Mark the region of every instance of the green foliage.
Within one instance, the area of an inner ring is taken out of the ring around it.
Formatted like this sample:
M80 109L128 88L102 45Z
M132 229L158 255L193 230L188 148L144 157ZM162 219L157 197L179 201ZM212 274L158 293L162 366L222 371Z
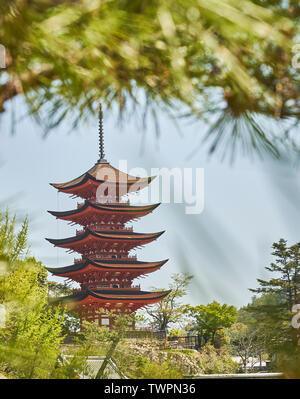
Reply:
M8 210L5 212L0 212L0 255L2 259L6 259L12 261L19 259L26 254L27 246L28 220L27 217L24 221L21 227L17 233L16 230L16 216L10 217Z
M293 348L293 350L292 351L288 350L278 352L277 354L276 361L276 365L284 374L283 373L284 378L293 379L300 379L300 346L298 345L297 347Z
M258 298L254 298L252 304L246 308L255 322L259 324L267 336L267 346L271 352L280 352L282 351L292 353L296 348L298 343L297 330L293 328L291 324L292 314L292 306L299 302L300 292L300 243L288 247L286 240L282 239L277 243L274 243L272 255L276 257L274 262L266 269L275 275L268 280L258 279L259 285L258 289L251 289L251 291L262 295Z
M232 325L228 332L230 339L230 351L232 354L240 356L243 364L243 368L246 373L247 371L247 367L250 358L256 359L260 357L261 358L266 349L266 338L262 329L257 326L254 327L238 322ZM254 364L250 364L250 368L253 368Z
M50 299L54 299L60 296L67 296L72 294L72 287L71 289L69 283L66 282L62 283L58 283L54 281L48 281L48 294Z
M229 347L228 346L230 342L230 337L228 336L227 329L221 329L216 332L214 340L214 346L217 350L218 349L225 347Z
M10 375L16 378L74 378L70 375L77 375L83 366L83 362L69 365L62 361L60 349L63 337L62 333L64 318L64 311L59 307L53 307L48 305L48 289L46 280L47 272L41 263L32 258L23 258L27 250L27 219L23 224L20 231L16 233L16 218L11 218L7 213L0 220L1 242L0 257L6 261L2 261L2 271L0 275L0 302L4 307L6 311L4 327L0 329L0 368Z
M94 355L96 351L97 353L105 354L105 358L95 377L97 379L101 379L106 378L106 368L110 360L114 355L120 342L121 342L125 335L128 328L128 325L134 321L135 317L134 315L124 315L113 312L106 311L105 309L98 309L99 314L105 314L114 322L110 329L85 321L83 323L83 330L80 339L80 344L86 347L87 352Z
M193 307L189 306L187 310L194 319L196 324L196 328L206 342L211 342L214 346L217 331L231 326L235 321L237 317L237 310L234 306L230 306L226 304L221 305L221 304L215 301L207 305L201 305Z
M181 337L183 336L183 332L182 330L173 328L173 329L170 330L168 334L168 337Z
M258 116L281 119L292 117L299 120L299 105L297 101L298 84L296 71L291 67L293 54L292 47L298 35L299 6L297 0L288 0L289 8L283 1L231 0L182 0L178 1L166 0L148 2L124 0L77 0L73 1L33 0L29 2L12 0L0 4L0 41L7 49L6 70L1 70L0 101L0 112L4 110L6 103L19 94L23 95L30 111L40 122L47 121L47 129L57 126L67 115L73 118L73 127L89 113L95 112L97 102L102 99L109 108L116 105L122 115L125 111L129 116L141 108L141 117L145 121L149 115L155 118L160 107L171 115L178 114L179 105L184 105L184 116L208 120L212 114L219 116L208 133L211 153L225 144L228 135L233 149L238 141L246 148L252 148L260 152L267 151L278 157L281 141L286 146L290 138L289 132L281 137L266 131Z
M195 355L195 350L189 349L165 349L163 350L169 354L176 354L181 353L191 358L193 358Z
M282 298L278 294L273 293L263 294L258 298L254 297L251 304L246 307L242 308L242 314L238 317L242 322L247 325L250 336L255 335L256 330L258 342L263 348L262 350L267 353L269 358L273 360L272 365L275 370L283 371L287 369L288 361L290 360L289 367L296 368L297 362L295 356L299 352L297 330L291 326L292 314L288 308L283 305Z
M292 317L292 305L299 303L300 287L300 242L288 247L286 240L280 238L279 242L273 244L273 250L272 254L276 259L265 269L273 275L268 279L258 279L259 287L250 291L261 295L252 299L252 303L243 308L239 312L239 321L247 325L250 336L257 328L259 341L263 340L265 350L273 360L273 367L278 370L283 371L295 378L300 376L299 371L299 331L291 326Z
M150 308L146 309L146 313L150 318L151 323L160 331L165 331L171 323L175 323L181 321L186 309L186 305L183 305L180 301L181 298L186 295L187 288L193 276L184 273L182 274L173 274L171 277L172 281L169 285L170 293L161 301ZM162 289L157 289L153 289L159 291Z
M276 257L275 262L273 262L265 269L274 274L276 276L268 280L258 279L259 288L249 290L253 292L266 294L271 293L277 294L280 299L281 304L289 309L295 304L300 297L300 243L288 247L285 239L280 239L278 243L273 243L273 250L272 255Z
M65 312L63 322L62 331L62 335L71 337L73 335L77 333L80 329L80 319L78 313L65 309Z
M202 348L200 353L198 362L204 374L220 374L233 373L237 372L238 368L238 364L231 359L231 355L227 351L227 350L223 348L219 349L215 349L212 345L207 344Z
M80 330L80 319L78 313L65 308L65 312L63 322L62 334L65 335L70 336L74 334ZM59 297L64 296L71 295L73 292L68 282L58 283L54 281L47 281L48 293L48 299L50 303Z
M64 357L60 355L57 359L56 363L50 375L50 379L79 379L82 372L86 376L91 375L91 371L88 368L86 363L87 363L88 352L86 346L81 346L68 357Z
M6 321L5 328L0 330L0 343L1 347L0 364L6 364L6 368L19 378L49 378L51 371L55 364L59 353L59 349L62 338L61 334L62 320L63 314L60 308L53 309L48 306L46 286L40 284L41 265L37 263L29 263L25 261L19 261L17 266L10 270L5 276L0 279L0 302L5 306L6 312Z
M172 365L167 361L162 363L151 361L147 358L140 356L136 360L133 370L131 370L131 378L144 379L181 379L182 377L179 368Z

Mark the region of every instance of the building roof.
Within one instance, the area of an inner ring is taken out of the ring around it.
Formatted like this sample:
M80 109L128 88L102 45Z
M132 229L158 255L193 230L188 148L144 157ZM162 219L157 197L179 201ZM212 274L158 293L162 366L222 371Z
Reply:
M73 221L79 224L82 217L88 217L90 221L102 219L106 217L108 218L112 215L115 215L122 219L127 220L127 221L133 219L140 217L152 212L154 209L160 205L159 203L150 205L139 206L135 206L122 203L116 204L109 204L93 203L87 200L86 200L83 205L75 209L67 211L48 211L49 213L58 218L69 220Z
M105 269L106 271L127 270L139 271L140 270L149 270L149 272L153 269L159 268L165 264L169 259L166 259L161 261L153 262L145 262L134 260L98 260L96 261L94 260L87 259L83 261L69 266L56 268L47 268L48 271L56 275L61 275L74 273L85 270L90 265L94 270L99 269Z
M47 238L45 239L56 246L64 246L68 244L85 241L84 240L93 238L97 240L101 240L107 242L111 241L126 242L136 242L136 245L142 245L143 242L150 242L156 239L165 232L164 231L156 233L141 233L122 231L111 231L107 230L101 231L93 231L86 228L82 233L68 238L60 239L53 239Z
M116 289L109 290L83 290L69 296L63 297L58 299L58 301L65 304L69 303L80 302L92 303L93 302L111 301L115 302L120 300L125 301L149 302L163 299L164 297L168 295L170 291L159 291L155 292L135 290L122 289L114 290Z
M116 184L125 185L129 186L135 184L143 186L148 185L155 177L155 176L143 178L129 175L115 168L107 162L108 163L97 163L90 169L86 172L80 176L68 182L59 184L49 183L54 187L62 191L71 189L79 186L84 184L89 180L99 183Z

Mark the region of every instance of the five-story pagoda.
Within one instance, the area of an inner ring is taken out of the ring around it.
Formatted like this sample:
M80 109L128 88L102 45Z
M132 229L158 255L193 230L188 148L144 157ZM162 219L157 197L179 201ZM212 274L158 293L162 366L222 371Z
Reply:
M74 289L73 294L59 299L64 304L79 314L81 322L85 320L109 326L111 321L105 313L101 314L100 309L128 314L134 312L141 307L161 301L169 291L152 292L142 291L139 285L132 285L133 279L158 270L167 260L152 262L137 261L136 257L130 254L131 250L156 240L164 232L154 233L135 233L128 223L152 212L159 204L143 206L135 206L121 200L126 194L138 191L150 184L153 178L142 178L131 176L116 169L106 161L104 154L102 109L100 104L99 121L99 160L92 168L78 178L63 184L51 184L59 191L84 199L83 203L77 204L77 209L61 212L49 211L53 216L83 227L73 237L61 239L46 239L51 243L59 247L65 248L70 252L78 252L82 257L74 260L74 264L70 266L47 269L54 275L67 278L80 284L80 289Z

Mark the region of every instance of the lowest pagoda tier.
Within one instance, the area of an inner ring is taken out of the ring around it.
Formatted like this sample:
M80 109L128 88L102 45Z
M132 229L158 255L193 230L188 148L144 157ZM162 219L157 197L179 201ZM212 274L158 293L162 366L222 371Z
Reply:
M85 290L81 290L69 296L67 296L58 300L60 303L67 304L71 310L75 310L80 313L85 312L92 311L93 319L95 318L97 310L100 308L110 311L116 310L125 313L131 313L144 306L156 303L160 301L169 294L170 291L161 291L151 292L147 291L122 289L98 290L91 290L87 289ZM91 315L88 315L85 319L89 320Z

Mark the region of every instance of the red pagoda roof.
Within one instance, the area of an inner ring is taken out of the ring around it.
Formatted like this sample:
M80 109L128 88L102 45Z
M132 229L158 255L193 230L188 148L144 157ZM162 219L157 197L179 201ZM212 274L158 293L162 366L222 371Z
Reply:
M148 273L156 270L163 266L168 260L168 259L162 261L154 262L145 262L134 260L96 260L87 259L83 261L69 266L57 268L47 268L48 271L56 275L63 277L68 277L69 274L73 277L74 274L84 271L84 272L91 271L98 271L102 269L105 271L131 271L143 273Z
M115 249L126 248L128 251L138 246L149 243L156 239L164 233L164 231L156 233L141 233L118 231L92 231L87 228L84 232L72 237L61 239L51 239L47 238L48 241L56 246L67 248L80 253L84 252L84 248L87 248L87 243L90 250L94 248L99 250L99 243L101 243L101 249L111 249L112 247Z
M61 191L68 193L72 193L81 197L80 192L87 188L91 189L91 185L100 186L98 185L102 183L118 185L124 185L129 187L135 184L137 185L137 189L133 191L137 191L142 188L149 184L156 176L143 178L129 175L115 168L108 163L99 162L90 169L79 177L65 183L57 184L49 183L54 187ZM73 189L80 188L79 192ZM124 189L127 191L127 188Z
M132 303L133 307L135 303L138 303L138 307L144 306L150 304L158 302L168 295L171 291L160 291L154 292L135 290L121 289L117 290L83 290L79 292L72 295L60 298L56 300L64 304L72 304L74 307L77 304L89 304L94 303L106 305L115 305L122 301L121 305L128 304Z
M107 204L93 203L87 200L86 200L83 205L75 209L67 211L47 211L58 218L71 221L77 224L84 224L84 220L88 220L90 222L98 223L102 221L110 220L115 214L120 222L125 223L130 220L138 218L146 215L150 213L157 207L161 204L157 204L142 206L134 206L126 204L118 203L120 204Z

